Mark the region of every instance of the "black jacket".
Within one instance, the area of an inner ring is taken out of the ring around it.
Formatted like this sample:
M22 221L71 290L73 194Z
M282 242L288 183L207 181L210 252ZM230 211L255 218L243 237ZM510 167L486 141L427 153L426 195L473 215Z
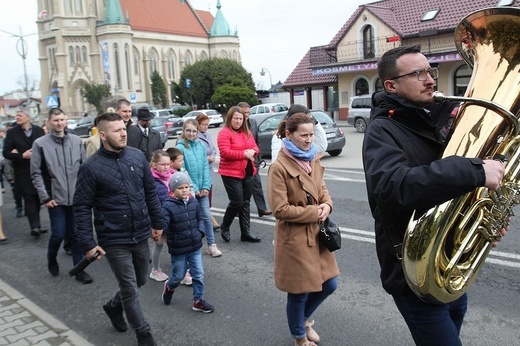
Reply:
M416 106L397 96L385 93L376 93L373 97L373 106L372 119L365 133L363 147L363 158L369 203L375 221L376 247L381 270L381 279L385 290L391 294L407 294L412 292L406 282L401 264L392 249L394 244L402 243L406 227L415 209L417 218L432 207L471 191L485 183L485 174L481 159L452 156L440 160L444 147L441 131L449 114L438 114L433 118L423 109Z
M128 244L136 244L149 238L151 234L151 228L162 229L163 225L163 218L160 204L156 192L155 184L148 163L139 150L127 147L118 153L112 152L102 147L91 156L79 170L74 201L74 214L79 244L84 252L88 251L96 246L92 230L92 209L94 213L94 225L97 235L97 239L100 246Z
M3 154L4 157L12 161L15 178L15 187L20 195L38 195L37 191L33 185L30 170L30 160L22 158L23 153L28 150L32 149L33 142L38 138L44 136L45 134L42 128L32 124L32 133L30 137L26 137L24 130L21 126L17 125L8 130L4 141ZM18 153L12 153L12 149L16 149Z
M149 162L154 151L164 148L161 142L160 133L155 130L151 128L148 129L148 136L145 136L144 134L137 125L131 125L127 127L127 145L134 148L138 149L143 152L148 162Z

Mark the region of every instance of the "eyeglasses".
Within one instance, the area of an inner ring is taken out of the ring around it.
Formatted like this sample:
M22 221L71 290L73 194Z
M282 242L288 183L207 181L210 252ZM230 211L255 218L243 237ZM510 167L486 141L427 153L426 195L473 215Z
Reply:
M162 166L163 167L170 166L170 163L156 163L157 166Z
M186 129L185 132L189 134L197 134L198 131L196 130Z
M438 69L439 68L427 68L429 69L418 70L405 74L391 78L389 79L394 80L398 79L402 77L415 75L419 82L420 81L426 81L428 78L428 76L435 80L437 79L439 74Z

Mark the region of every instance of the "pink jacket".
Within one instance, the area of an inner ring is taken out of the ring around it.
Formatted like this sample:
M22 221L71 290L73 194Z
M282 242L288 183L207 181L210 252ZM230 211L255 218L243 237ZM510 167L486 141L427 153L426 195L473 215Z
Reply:
M244 151L247 149L254 149L256 153L255 157L259 153L259 149L251 132L249 136L242 132L236 132L225 126L219 133L217 139L217 143L220 155L220 160L218 172L220 175L243 179L245 176L245 172L248 161L244 156ZM253 161L253 175L256 174L256 168Z

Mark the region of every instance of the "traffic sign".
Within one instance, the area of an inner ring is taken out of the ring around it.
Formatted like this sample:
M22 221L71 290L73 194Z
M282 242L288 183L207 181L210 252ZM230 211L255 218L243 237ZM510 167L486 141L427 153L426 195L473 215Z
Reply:
M186 88L189 89L191 88L191 79L188 79L187 77L186 82Z
M136 101L136 93L132 92L131 94L130 92L130 101L131 103L135 103Z
M59 106L57 97L55 96L47 96L46 98L46 102L47 108L55 108Z

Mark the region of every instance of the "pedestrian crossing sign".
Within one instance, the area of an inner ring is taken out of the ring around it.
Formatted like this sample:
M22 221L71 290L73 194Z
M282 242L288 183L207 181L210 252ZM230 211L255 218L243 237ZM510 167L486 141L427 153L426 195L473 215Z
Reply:
M59 106L58 103L57 97L55 96L47 96L46 98L46 102L47 108L55 108Z

